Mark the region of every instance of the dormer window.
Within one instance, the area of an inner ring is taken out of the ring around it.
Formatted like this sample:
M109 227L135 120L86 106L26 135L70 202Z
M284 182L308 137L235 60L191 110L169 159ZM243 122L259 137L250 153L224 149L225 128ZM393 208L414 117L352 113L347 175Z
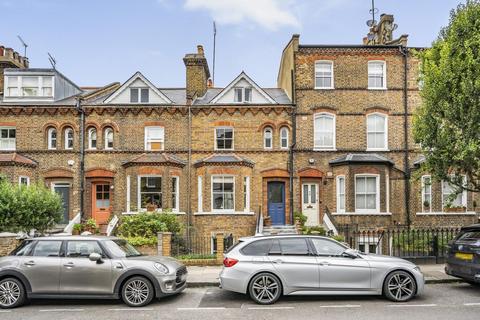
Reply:
M6 93L5 91L7 97L53 97L53 76L5 76L6 84Z
M149 89L147 88L130 88L130 102L133 103L148 103L149 101Z
M248 87L243 87L245 88L234 88L234 95L235 93L234 101L237 103L244 103L251 102L252 100L252 88Z

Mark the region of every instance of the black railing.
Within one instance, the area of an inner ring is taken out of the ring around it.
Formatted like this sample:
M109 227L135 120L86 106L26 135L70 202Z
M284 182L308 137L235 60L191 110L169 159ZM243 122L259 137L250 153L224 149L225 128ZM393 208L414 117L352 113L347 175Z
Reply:
M191 234L189 238L182 234L173 234L171 242L171 255L175 257L188 258L196 259L197 258L212 258L216 255L218 244L216 235L208 236ZM223 240L224 251L226 251L236 243L238 239L231 233L226 233Z

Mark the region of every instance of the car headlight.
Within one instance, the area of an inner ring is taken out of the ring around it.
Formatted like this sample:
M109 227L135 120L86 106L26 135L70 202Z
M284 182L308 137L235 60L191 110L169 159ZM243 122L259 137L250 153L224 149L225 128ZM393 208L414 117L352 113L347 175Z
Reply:
M169 272L168 266L167 268L164 264L157 262L155 262L154 265L155 269L156 269L162 274L168 274Z

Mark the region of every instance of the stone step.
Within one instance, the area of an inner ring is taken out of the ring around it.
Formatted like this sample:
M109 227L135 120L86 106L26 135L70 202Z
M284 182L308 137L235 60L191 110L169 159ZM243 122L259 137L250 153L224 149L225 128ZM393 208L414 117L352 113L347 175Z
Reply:
M266 235L285 234L297 234L297 232L295 226L291 225L286 225L284 226L272 226L264 227L262 235Z

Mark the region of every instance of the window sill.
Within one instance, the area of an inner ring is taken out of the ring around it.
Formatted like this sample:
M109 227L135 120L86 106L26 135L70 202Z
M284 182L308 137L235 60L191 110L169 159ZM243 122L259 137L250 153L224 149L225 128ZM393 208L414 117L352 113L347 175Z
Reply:
M369 90L375 90L379 91L377 90L383 91L381 90L385 91L388 89L385 87L380 88L370 87L366 88Z
M433 216L449 216L468 215L474 215L478 214L474 211L467 211L465 212L417 212L416 215Z
M256 214L254 212L236 211L234 212L196 212L193 214L197 216L206 215L216 215L220 216L222 215L241 216L252 216Z
M387 148L378 149L374 148L368 148L367 147L366 152L379 152L379 151L383 152L387 152L391 151Z
M147 213L150 211L142 210L140 211L134 211L126 212L122 212L122 215L135 215L141 213ZM184 215L187 213L185 212L180 212L170 211L172 212L167 212L170 214L179 215ZM161 211L163 210L156 210L154 211L149 212L151 213L168 213L166 212Z
M335 148L315 148L314 146L313 151L318 152L324 152L333 151L337 151L337 149Z
M336 88L332 87L316 87L313 89L318 90L333 90Z
M340 212L335 212L331 214L337 216L339 216L345 215L346 216L356 215L357 216L390 216L393 214L390 212L349 212L344 212L338 213Z

